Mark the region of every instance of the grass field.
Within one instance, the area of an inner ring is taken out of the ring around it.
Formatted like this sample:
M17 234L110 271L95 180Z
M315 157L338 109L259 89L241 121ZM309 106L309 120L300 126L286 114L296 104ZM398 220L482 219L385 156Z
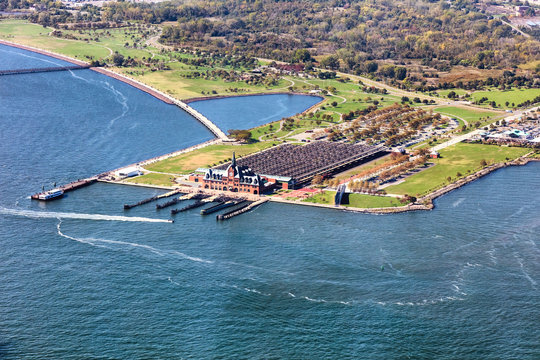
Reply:
M204 96L202 92L207 93L211 91L215 91L215 95L233 95L253 93L269 92L283 90L287 82L281 80L276 86L268 87L261 85L250 85L243 81L231 82L222 79L208 80L201 78L190 79L182 77L182 75L192 71L188 70L178 70L168 70L151 72L147 71L142 74L134 74L133 77L140 81L157 88L167 93L180 99L187 99ZM237 94L228 90L232 88L242 89ZM123 72L129 72L133 69L128 68L120 70Z
M257 142L257 143L242 145L213 145L161 161L146 166L146 169L152 171L179 174L187 174L195 170L200 167L210 167L222 161L226 161L232 157L232 153L235 152L237 158L249 154L271 147L276 142Z
M458 95L461 96L467 94L467 91L462 89L446 89L442 90L437 90L437 94L440 96L445 97L447 97L449 93L453 91L454 92Z
M130 183L145 184L163 186L170 186L174 185L174 176L165 174L149 173L144 175L135 177L125 181Z
M490 164L504 161L507 159L514 159L527 153L531 150L523 148L503 147L492 145L470 144L460 143L440 151L442 157L438 159L433 159L436 165L431 167L408 178L401 184L390 186L385 189L388 193L401 195L408 194L413 196L424 195L449 183L447 178L451 177L453 183L457 178L458 171L463 175L467 175L482 168L480 164L482 160L486 160Z
M316 203L321 204L334 205L334 200L336 192L334 191L324 191L321 193L319 193L311 197L304 200L302 201L307 202Z
M374 208L391 207L404 206L397 198L391 197L376 196L354 193L348 194L348 203L340 204L346 207L363 208ZM307 199L303 200L304 202L308 202L331 205L334 205L335 191L325 191Z
M110 51L101 45L87 43L80 41L61 39L48 36L49 32L55 30L51 28L45 28L39 25L27 23L20 20L9 20L7 21L0 21L0 38L22 44L36 47L83 60L87 60L90 57L104 57L109 56Z
M376 196L361 194L353 193L349 195L348 204L342 203L342 205L346 207L363 208L373 208L394 207L403 206L399 199L392 197L380 196Z
M446 107L438 107L434 109L434 111L448 116L453 117L464 120L468 123L471 124L477 121L479 121L483 124L490 121L494 116L502 114L494 111L475 109L477 108L466 107L448 106Z
M488 100L487 102L495 101L498 107L509 109L514 107L523 102L527 100L531 100L540 95L540 89L514 89L502 91L500 90L486 91L480 91L472 93L472 99L475 101L479 100L485 96ZM507 101L509 104L505 105Z
M131 28L120 28L85 31L81 33L77 31L62 30L63 34L72 36L78 39L68 39L48 36L54 29L25 22L21 20L6 20L0 22L0 38L26 45L33 46L86 61L93 59L107 58L116 52L121 54L126 58L151 58L163 60L172 70L165 70L151 71L147 68L125 67L115 69L163 91L180 99L186 99L196 97L213 92L217 95L227 95L281 91L286 90L289 81L281 80L276 86L268 87L261 85L251 85L243 81L229 82L221 79L213 80L207 80L203 78L187 78L183 76L197 71L201 73L213 69L209 67L199 67L187 65L160 53L159 49L149 46L141 48L145 40L137 31ZM182 57L192 57L192 54L175 54ZM133 44L136 39L139 43L138 48L134 48ZM238 93L230 91L230 89L239 89Z

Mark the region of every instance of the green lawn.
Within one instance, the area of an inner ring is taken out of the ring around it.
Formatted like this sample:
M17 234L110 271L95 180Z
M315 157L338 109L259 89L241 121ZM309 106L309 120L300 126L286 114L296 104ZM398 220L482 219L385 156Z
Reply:
M487 102L495 101L498 107L509 109L514 107L523 102L527 100L531 100L540 95L540 89L536 88L537 89L516 89L501 91L503 90L481 91L472 93L472 99L475 101L479 100L485 96L488 100ZM507 107L506 102L510 102ZM511 106L513 102L514 106Z
M353 193L348 195L348 204L342 203L341 205L346 207L363 208L374 208L391 207L404 206L397 198L391 197L376 196ZM335 191L325 191L302 201L321 204L334 205Z
M363 208L373 208L394 207L403 206L399 199L392 197L367 195L363 194L351 193L349 196L349 203L347 204L342 203L342 205L346 207Z
M145 71L144 74L135 74L133 77L142 82L157 88L167 93L180 99L186 99L204 96L210 92L215 91L214 96L219 95L234 95L277 91L287 84L284 80L279 81L278 85L271 87L267 87L263 85L250 85L243 81L229 82L222 79L208 80L200 78L189 79L181 76L192 70L166 70L164 71ZM135 70L130 68L120 69L124 72L129 72ZM242 89L237 92L230 92L231 88ZM203 71L202 68L197 71ZM201 94L204 90L205 94Z
M438 107L434 109L434 111L448 116L453 117L467 121L469 124L473 123L480 120L482 124L489 120L488 117L492 118L499 114L502 114L494 111L484 110L468 107L447 106L445 107Z
M321 193L319 193L311 197L304 200L302 201L307 202L322 204L335 205L334 200L336 193L335 191L324 191Z
M257 143L242 145L213 145L161 161L145 166L148 170L153 171L178 174L187 174L195 170L200 167L208 167L231 158L234 151L236 154L237 158L249 154L265 149L272 146L275 142L257 142Z
M339 114L345 114L351 111L361 110L373 105L373 101L378 101L378 106L383 107L388 106L401 101L400 97L394 95L367 93L362 91L357 81L351 81L343 83L334 79L321 80L319 79L310 79L303 83L296 79L297 86L301 87L307 84L315 85L322 89L326 89L333 86L336 90L332 93L337 96L326 96L326 101L320 105L325 107L322 113L332 115L334 121L338 122L340 118ZM336 106L331 105L332 102L337 102Z
M132 183L143 184L166 186L171 186L175 185L174 180L174 176L163 174L153 173L149 173L144 175L131 178L125 181Z
M453 183L457 178L458 171L463 175L467 175L480 169L481 160L485 160L490 164L504 161L507 159L514 159L527 153L531 150L523 148L505 147L493 145L488 145L460 143L440 151L442 157L439 159L433 159L436 165L409 177L401 184L390 186L385 189L388 193L401 195L408 194L413 196L424 195L449 183L447 178L451 177Z

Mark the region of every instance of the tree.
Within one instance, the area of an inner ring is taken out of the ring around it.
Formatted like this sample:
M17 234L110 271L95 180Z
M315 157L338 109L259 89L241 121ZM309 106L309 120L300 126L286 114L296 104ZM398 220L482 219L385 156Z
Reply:
M297 49L294 54L292 60L292 62L304 62L304 63L312 60L312 57L310 53L307 49Z
M406 68L402 67L397 67L395 70L395 78L398 80L403 80L405 79L407 75L407 71Z
M321 175L315 175L312 180L312 185L317 185L322 184L324 179L323 178Z
M324 68L335 70L339 69L339 57L338 59L337 55L329 55L321 60L320 62L320 66Z
M124 61L124 57L123 55L116 52L113 56L112 60L113 60L114 65L119 67L123 65Z
M378 69L378 64L376 62L372 61L367 63L366 64L366 71L369 73L375 73Z
M231 137L235 138L237 140L245 142L249 142L252 141L251 137L252 135L250 131L246 130L238 130L232 129L228 131Z

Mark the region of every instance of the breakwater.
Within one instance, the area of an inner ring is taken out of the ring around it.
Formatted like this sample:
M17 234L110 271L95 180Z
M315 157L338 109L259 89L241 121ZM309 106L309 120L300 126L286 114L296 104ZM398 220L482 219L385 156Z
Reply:
M0 70L0 76L7 75L15 75L22 74L37 73L48 72L63 71L76 70L87 69L91 66L84 66L74 65L72 66L64 66L52 67L40 68L20 69L4 70Z

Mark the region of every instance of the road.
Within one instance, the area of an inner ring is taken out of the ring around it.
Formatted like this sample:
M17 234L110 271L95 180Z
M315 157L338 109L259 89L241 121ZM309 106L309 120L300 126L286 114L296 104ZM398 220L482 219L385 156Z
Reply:
M460 135L453 138L448 141L432 147L432 151L438 151L447 147L451 146L460 142L471 138L479 133L484 130L479 129L474 131L473 131L466 134ZM515 120L522 116L525 113L531 111L538 111L539 107L534 107L534 108L522 110L514 113L508 113L508 116L503 117L507 122Z
M528 38L530 38L530 35L522 31L517 27L501 19L502 20L500 21L509 26L514 30L520 34Z

